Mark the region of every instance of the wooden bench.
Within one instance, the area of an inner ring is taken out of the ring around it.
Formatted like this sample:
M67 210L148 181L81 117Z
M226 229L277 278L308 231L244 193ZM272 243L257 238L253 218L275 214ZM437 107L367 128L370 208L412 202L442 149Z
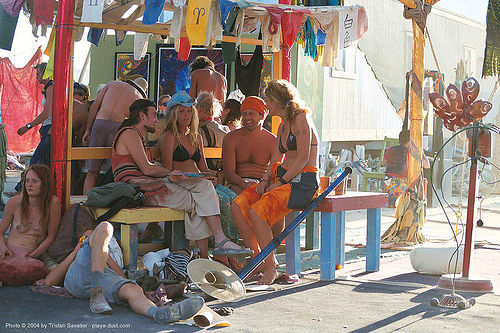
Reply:
M133 271L137 269L138 250L138 223L161 222L168 221L165 225L165 238L167 242L172 249L182 248L187 246L187 242L184 236L184 216L185 212L164 207L140 207L136 208L124 208L107 221L120 224L120 239L123 255L124 266L128 266L128 271ZM71 203L86 202L86 196L71 196ZM106 208L94 208L93 211L96 217L103 215L108 209Z
M348 192L343 195L330 195L325 198L315 211L321 213L320 231L317 225L312 225L320 235L321 239L320 250L320 279L324 281L330 281L335 279L335 271L336 265L344 265L345 257L345 211L367 209L367 230L366 253L366 271L378 271L380 263L381 208L387 206L387 193L360 192ZM286 270L288 274L296 274L300 275L301 269L300 240L300 228L296 228L286 239ZM294 211L286 217L287 226L300 212L299 211Z

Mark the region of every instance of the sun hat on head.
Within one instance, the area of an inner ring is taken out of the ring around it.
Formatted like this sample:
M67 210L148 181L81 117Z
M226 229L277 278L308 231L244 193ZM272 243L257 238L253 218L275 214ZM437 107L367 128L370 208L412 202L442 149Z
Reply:
M247 109L252 109L256 111L261 114L265 114L268 110L267 106L263 99L260 98L256 96L248 96L250 97L246 97L241 106L241 111L243 111Z
M196 100L191 98L191 97L186 91L182 90L173 95L167 105L167 112L170 112L172 108L180 104L181 105L188 107L194 105L196 102Z
M143 97L143 98L147 98L147 94L146 92L148 88L148 84L146 80L142 77L139 77L133 80L128 79L124 81L126 82L133 86L140 92Z

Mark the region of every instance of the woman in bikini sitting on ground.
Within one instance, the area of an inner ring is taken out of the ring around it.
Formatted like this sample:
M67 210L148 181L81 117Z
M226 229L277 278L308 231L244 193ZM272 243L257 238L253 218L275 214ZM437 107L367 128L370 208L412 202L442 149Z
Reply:
M181 91L175 94L169 102L167 107L168 117L167 123L160 143L162 166L172 170L179 170L183 172L196 174L203 173L200 176L206 180L210 180L214 184L216 192L219 198L220 214L220 223L224 234L235 242L238 240L238 233L230 212L230 203L237 195L227 188L216 184L217 179L211 175L204 156L203 143L202 137L198 132L198 118L194 103L188 95ZM207 257L208 242L208 238L200 240L196 240L197 245L200 249L202 257ZM235 255L252 254L249 249L234 250ZM221 244L216 244L216 248L213 253L215 255L223 249ZM185 182L202 181L202 179L191 178Z
M306 208L316 194L318 187L317 177L318 165L318 135L308 108L300 97L296 88L286 80L272 80L265 90L265 100L271 116L278 116L283 120L278 130L278 139L269 166L260 183L256 184L242 192L232 203L231 210L240 234L248 247L258 254L273 238L271 226L282 219L293 209L301 209ZM277 277L274 252L273 251L256 271L263 273L259 284L272 284Z
M50 262L55 263L45 253L53 241L56 235L59 223L61 211L60 203L58 199L54 194L53 179L50 169L43 165L35 164L28 167L26 170L22 188L22 194L13 197L7 202L2 219L0 223L0 261L9 256L26 256L41 260L49 269L53 269L54 265L49 265ZM4 237L10 225L11 229L8 238Z

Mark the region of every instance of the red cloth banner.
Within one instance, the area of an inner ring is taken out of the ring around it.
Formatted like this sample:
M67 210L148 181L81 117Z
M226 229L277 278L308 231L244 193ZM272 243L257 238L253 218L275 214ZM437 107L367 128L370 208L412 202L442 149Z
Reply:
M26 153L31 151L38 145L40 138L38 131L39 126L33 128L21 137L17 134L17 130L32 120L43 111L41 90L42 86L36 81L36 70L32 67L41 61L42 52L39 48L32 58L24 68L15 68L8 58L0 58L0 97L1 123L4 124L8 142L8 149L16 153Z
M34 6L35 18L36 25L46 24L47 25L51 25L53 22L53 4L52 0L38 0L34 2Z

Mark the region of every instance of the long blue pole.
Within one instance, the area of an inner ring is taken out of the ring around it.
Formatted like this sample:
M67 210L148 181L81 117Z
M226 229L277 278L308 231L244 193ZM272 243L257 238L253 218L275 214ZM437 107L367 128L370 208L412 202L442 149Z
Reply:
M276 237L255 257L250 261L246 267L244 267L238 276L242 281L251 274L259 264L265 260L298 225L321 203L323 199L341 183L348 175L352 173L352 167L346 167L342 173L330 184L326 190L322 193L303 211Z

